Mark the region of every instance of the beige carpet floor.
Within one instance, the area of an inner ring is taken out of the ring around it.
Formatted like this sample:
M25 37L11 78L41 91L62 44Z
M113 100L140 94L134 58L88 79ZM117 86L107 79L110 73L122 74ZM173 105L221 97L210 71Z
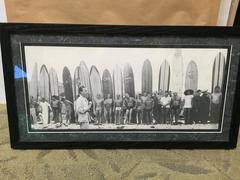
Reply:
M80 179L137 179L135 180L150 179L179 180L192 180L199 179L203 180L207 179L216 180L236 180L240 179L240 148L232 150L163 150L159 149L153 150L97 150L11 150L9 143L9 134L7 120L6 109L4 105L0 105L0 180L11 179L48 179L52 180L71 179L75 180Z

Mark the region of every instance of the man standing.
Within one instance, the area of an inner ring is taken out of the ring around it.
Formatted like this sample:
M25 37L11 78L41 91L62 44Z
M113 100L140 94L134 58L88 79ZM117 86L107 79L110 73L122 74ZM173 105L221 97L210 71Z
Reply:
M52 105L53 115L53 120L55 124L59 122L59 115L60 107L60 103L56 96L53 96L52 98L51 107Z
M127 112L128 116L128 118L127 116L128 122L129 124L134 122L132 121L133 117L133 109L135 106L135 99L133 97L129 97L129 99L127 107L128 111L127 109L128 113Z
M40 105L41 101L41 97L39 95L37 98L36 106L36 110L37 122L40 124L42 124L42 107Z
M143 123L146 123L146 113L145 106L145 102L147 98L147 93L145 92L144 91L143 96L141 96L143 107L142 105L143 109L143 116L142 114Z
M157 97L158 100L157 105L158 111L157 124L162 124L163 122L162 114L162 110L161 99L164 95L162 90L159 90Z
M107 99L105 99L104 104L104 113L105 121L108 123L112 123L112 109L113 101L110 94L108 94L107 97Z
M61 120L61 124L60 127L63 123L66 127L67 126L66 122L67 118L67 108L65 102L65 97L62 97L60 102L60 106Z
M30 107L30 116L31 122L32 124L36 124L37 122L37 102L35 102L33 96L31 96L30 99L30 105L29 103Z
M66 125L69 125L70 124L72 119L73 105L71 101L65 99L64 104L65 102L66 108Z
M127 109L129 98L128 94L125 94L125 96L123 98L122 111L123 109L122 113L123 111L123 120L122 124L125 124L127 120L127 112L128 114Z
M135 106L136 112L136 118L137 124L142 124L143 109L143 99L142 101L141 96L139 93L136 98L136 102Z
M174 91L173 96L171 100L171 108L172 114L173 124L178 124L179 116L181 108L181 98L182 97L178 96L177 92L175 92Z
M121 115L122 111L121 113L122 109L122 99L121 101L120 96L119 93L116 97L115 101L114 102L114 109L113 107L114 111L115 124L117 124L117 125L121 123Z
M158 101L157 92L154 92L152 97L154 102L153 112L153 116L155 120L158 120Z
M78 122L80 126L80 128L85 129L87 129L89 126L89 116L88 112L90 109L92 105L93 104L86 99L88 91L87 90L84 86L80 86L82 87L79 87L79 96L75 102L75 108L74 108L78 116Z
M201 104L200 109L202 116L201 114L202 119L202 123L206 124L207 123L209 119L209 116L210 112L209 114L210 108L210 98L208 93L206 92L208 91L203 91L201 98Z
M123 106L125 111L124 118L124 124L129 124L129 120L130 114L129 116L130 112L131 106L130 98L128 93L125 94L124 102L124 106Z
M194 96L193 95L192 104L192 120L196 123L201 123L202 121L202 116L201 118L202 112L199 110L201 110L200 105L201 107L201 90L197 90Z
M146 101L145 99L144 107L146 122L146 124L151 124L152 122L152 111L154 106L154 102L152 98L151 99L151 94L148 94Z
M96 117L97 121L97 123L98 125L103 123L101 122L102 118L103 106L103 99L102 99L100 94L97 94L96 101L95 99L94 106L94 113Z
M214 90L214 93L212 93L211 98L211 117L212 123L217 123L219 122L220 114L221 103L222 97L221 88L218 86L216 86Z
M42 121L44 128L47 127L50 122L49 119L49 114L51 110L52 112L52 109L50 105L46 100L45 98L42 98L42 102L41 100L40 105L42 110L41 114L42 118Z
M165 95L165 96L161 98L160 102L161 100L162 109L162 113L161 113L163 117L161 118L163 118L163 122L164 124L166 123L170 123L170 108L171 98L168 93L166 90Z
M183 99L184 115L185 120L185 124L190 124L194 123L192 121L192 106L193 90L189 89L184 92L185 95Z

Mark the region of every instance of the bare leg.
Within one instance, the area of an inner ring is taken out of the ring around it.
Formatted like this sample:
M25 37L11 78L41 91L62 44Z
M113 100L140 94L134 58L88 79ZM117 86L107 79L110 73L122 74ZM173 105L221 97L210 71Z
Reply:
M133 109L131 108L129 111L129 123L133 122L132 121L132 113Z
M118 113L116 109L115 108L114 116L114 120L115 122L113 123L117 124L118 120L117 119L117 113Z
M128 123L129 110L127 108L125 115L125 117L124 124Z
M107 123L107 111L108 110L104 109L104 115L105 123Z
M110 123L113 123L112 118L112 108L110 108L109 111L109 119Z

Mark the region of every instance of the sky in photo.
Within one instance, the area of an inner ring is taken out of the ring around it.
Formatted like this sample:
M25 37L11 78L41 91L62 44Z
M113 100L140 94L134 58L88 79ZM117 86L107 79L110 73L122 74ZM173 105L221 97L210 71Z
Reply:
M124 66L126 63L130 63L133 69L135 84L135 92L141 92L142 65L147 58L151 62L153 73L153 91L158 90L159 70L162 63L166 59L169 63L171 68L175 65L173 61L176 50L175 48L123 48L101 47L68 47L46 46L25 46L25 50L27 70L28 77L30 80L35 61L38 63L38 68L40 71L41 65L45 64L48 69L54 68L57 73L59 81L62 82L62 73L64 66L68 67L71 73L73 79L75 69L80 63L80 61L84 61L90 71L92 65L96 65L101 77L104 69L108 69L112 73L114 66L118 65L123 71ZM199 48L182 48L181 52L183 59L183 79L185 79L187 66L191 60L196 62L198 69L198 89L207 90L211 93L212 79L212 72L214 59L220 51L227 58L227 49Z

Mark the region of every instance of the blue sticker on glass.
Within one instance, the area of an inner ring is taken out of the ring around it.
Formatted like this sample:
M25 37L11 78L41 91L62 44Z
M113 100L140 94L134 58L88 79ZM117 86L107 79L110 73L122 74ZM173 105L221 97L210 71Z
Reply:
M26 78L27 76L26 71L25 73L22 69L15 65L14 68L14 78L17 79L22 78Z

